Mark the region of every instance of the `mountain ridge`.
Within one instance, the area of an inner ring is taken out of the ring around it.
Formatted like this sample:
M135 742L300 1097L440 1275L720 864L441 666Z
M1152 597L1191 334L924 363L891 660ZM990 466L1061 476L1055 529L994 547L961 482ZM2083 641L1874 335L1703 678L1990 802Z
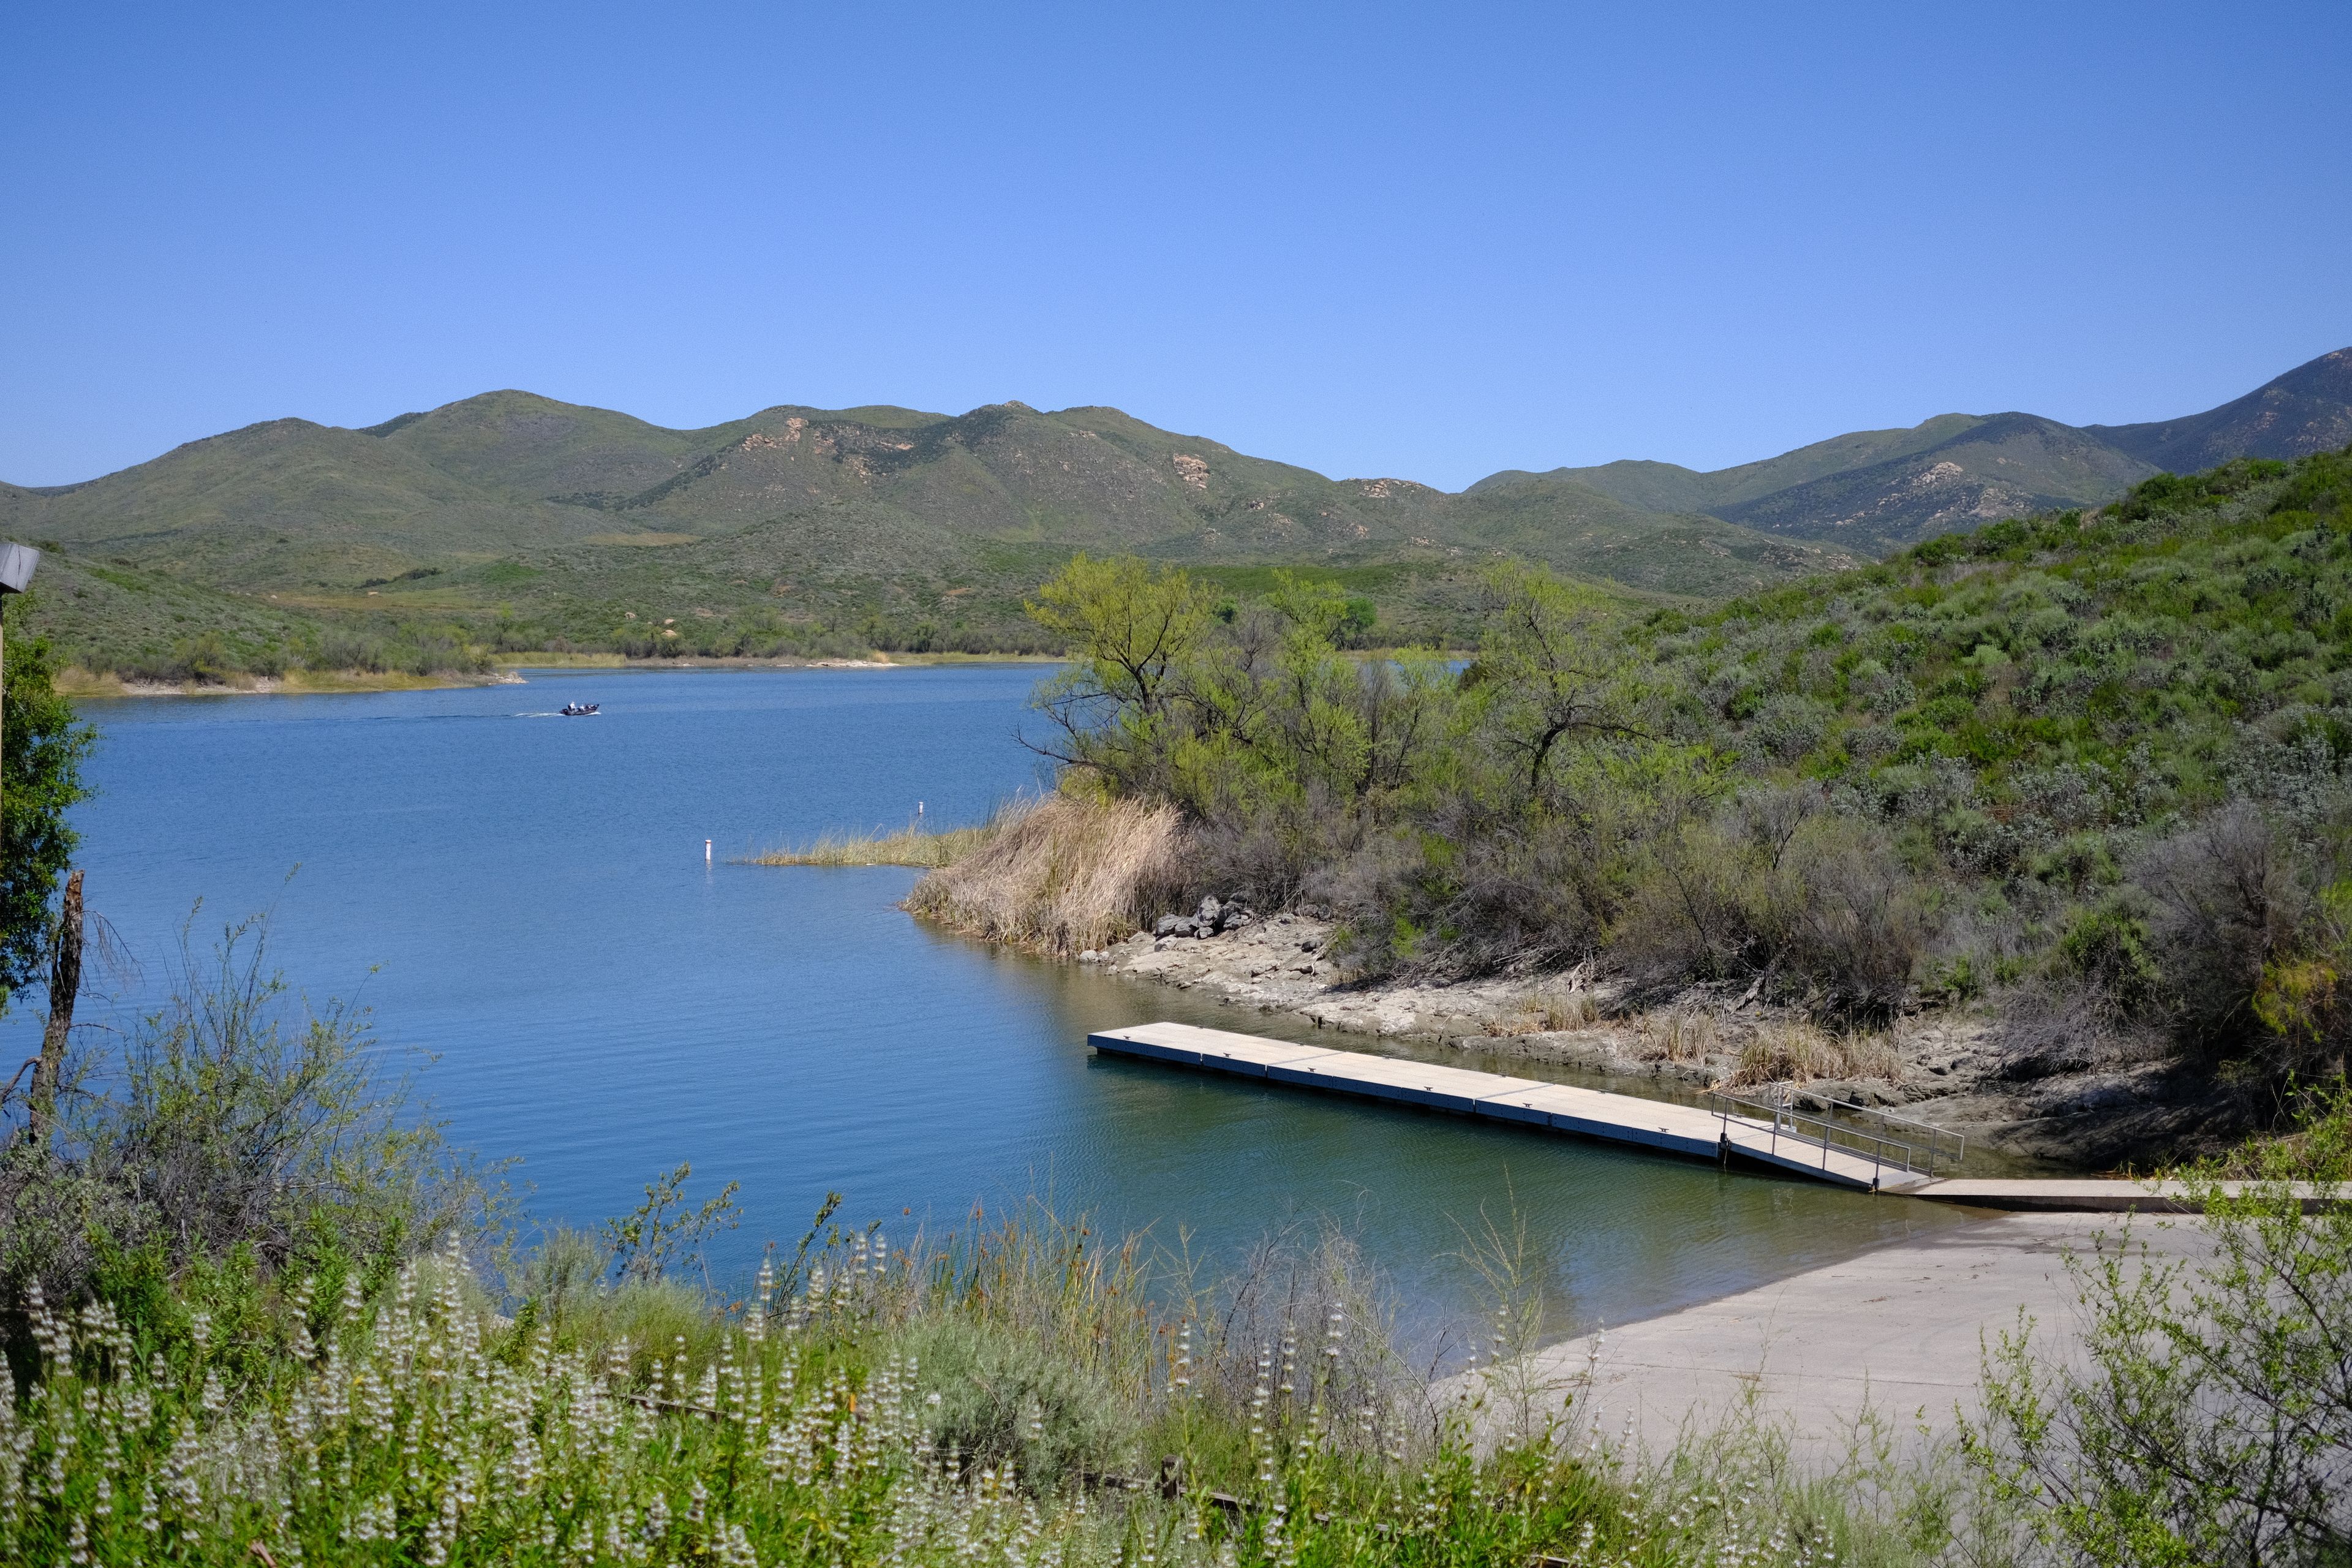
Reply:
M1477 482L1471 490L1528 478L1575 480L1632 504L1695 510L1796 537L1842 541L1875 552L2021 510L2102 502L2157 471L2195 472L2240 457L2287 459L2352 444L2352 347L2320 355L2237 398L2194 416L2140 424L2071 426L2023 412L1937 415L1914 426L1848 433L1763 459L1708 472L1643 458L1542 471L1507 470ZM1994 453L1977 462L1968 444L2003 445L2018 433L2023 421L2048 437L2064 431L2078 444L2069 463L2035 465L2044 482L2032 483ZM1854 498L1864 472L1874 472L1879 496L1857 504ZM1953 463L1959 474L1929 477L1937 463ZM1904 465L1939 453L1931 463Z
M1239 584L1276 566L1301 569L1378 603L1391 639L1444 640L1475 598L1478 571L1498 554L1527 553L1611 591L1690 598L1741 592L1853 563L1852 554L1706 517L1644 512L1579 486L1544 498L1462 498L1401 479L1339 480L1092 405L1047 413L1011 401L950 416L885 405L842 411L782 404L703 429L672 430L625 415L504 388L354 429L291 417L254 423L70 488L0 487L0 529L60 553L28 616L86 668L166 668L215 622L233 645L209 662L277 658L289 613L323 617L309 639L323 647L331 622L361 621L407 647L466 643L711 653L887 647L1028 648L1035 639L1021 602L1076 551L1151 555ZM257 613L229 617L174 587L245 596Z
M881 404L835 410L783 403L706 427L672 429L623 413L506 387L354 428L284 416L190 441L129 468L63 487L0 486L0 530L110 569L326 615L431 617L459 639L491 623L593 647L628 644L659 623L666 648L698 622L709 644L796 635L996 645L1024 635L1020 599L1074 551L1142 554L1239 583L1276 565L1307 570L1376 598L1392 636L1443 638L1490 558L1530 557L1616 592L1692 599L1749 592L2010 515L2097 504L2157 470L2148 454L2290 456L2352 439L2352 349L2321 356L2225 405L2179 420L2081 428L2022 412L1940 415L1913 426L1849 433L1711 473L1651 461L1495 473L1455 493L1400 478L1339 479L1153 426L1107 405L1042 410L1012 399L952 415ZM174 609L170 625L81 626L54 595L45 610L65 642L166 645L193 617Z
M2242 396L2203 413L2179 419L2118 426L2088 426L2084 429L2158 468L2178 473L2196 471L2239 456L2284 458L2352 444L2352 347L2326 353Z

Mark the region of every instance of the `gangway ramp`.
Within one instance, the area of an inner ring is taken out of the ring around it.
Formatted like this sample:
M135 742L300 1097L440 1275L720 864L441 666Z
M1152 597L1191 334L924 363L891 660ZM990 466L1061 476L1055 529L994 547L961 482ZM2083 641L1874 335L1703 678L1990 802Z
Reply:
M1733 1157L1832 1184L1874 1191L1902 1191L1930 1181L1937 1155L1932 1139L1911 1139L1794 1114L1768 1101L1723 1100L1710 1109L1367 1053L1321 1047L1171 1022L1089 1034L1087 1042L1097 1053L1213 1071L1292 1087L1379 1100L1704 1159Z

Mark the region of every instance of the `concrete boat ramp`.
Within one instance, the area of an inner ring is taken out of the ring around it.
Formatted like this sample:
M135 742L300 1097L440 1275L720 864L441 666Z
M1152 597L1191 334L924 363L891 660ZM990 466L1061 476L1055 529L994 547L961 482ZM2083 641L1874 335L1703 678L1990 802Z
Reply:
M1372 1054L1313 1047L1174 1023L1161 1023L1088 1035L1090 1047L1107 1055L1175 1064L1296 1087L1387 1100L1709 1160L1737 1160L1845 1187L1874 1191L1915 1191L1934 1182L1937 1159L1930 1128L1895 1121L1862 1131L1783 1111L1762 1102L1725 1100L1720 1109L1706 1109ZM1942 1156L1957 1165L1958 1142L1943 1133Z

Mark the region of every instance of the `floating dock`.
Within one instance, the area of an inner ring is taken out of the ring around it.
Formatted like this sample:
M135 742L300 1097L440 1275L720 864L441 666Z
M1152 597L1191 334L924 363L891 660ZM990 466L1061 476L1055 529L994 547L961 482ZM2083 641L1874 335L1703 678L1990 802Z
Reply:
M1866 1139L1881 1148L1854 1150L1801 1138L1782 1124L1740 1114L1367 1053L1324 1048L1174 1023L1165 1022L1088 1035L1089 1046L1106 1055L1174 1064L1300 1088L1381 1100L1709 1160L1736 1159L1832 1184L1868 1191L1906 1192L1930 1184L1930 1172L1904 1163L1890 1140Z
M1938 1146L1950 1132L1859 1108L1847 1108L1849 1115L1875 1119L1882 1131L1832 1122L1753 1100L1718 1095L1718 1108L1708 1109L1360 1052L1326 1048L1169 1022L1088 1035L1089 1046L1106 1055L1178 1065L1294 1087L1391 1101L1697 1158L1740 1162L1843 1187L1907 1195L1973 1208L2082 1213L2189 1213L2200 1209L2199 1190L2180 1182L2124 1178L1938 1179L1938 1166L1958 1165L1958 1152ZM2352 1203L2352 1186L2298 1184L2295 1195L2307 1213ZM2257 1184L2226 1181L2220 1188L2233 1197Z

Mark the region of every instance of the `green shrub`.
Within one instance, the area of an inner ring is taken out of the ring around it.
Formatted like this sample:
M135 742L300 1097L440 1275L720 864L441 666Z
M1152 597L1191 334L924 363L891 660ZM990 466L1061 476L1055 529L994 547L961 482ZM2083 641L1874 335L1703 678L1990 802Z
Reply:
M2164 980L2152 953L2147 923L2125 901L2111 900L2079 911L2059 941L2058 953L2073 973L2101 989L2128 1013L2143 1012L2157 1003Z
M1010 1463L1042 1489L1059 1490L1076 1483L1081 1472L1112 1469L1132 1459L1140 1423L1103 1374L1074 1363L1030 1336L993 1324L954 1317L917 1323L895 1346L920 1373L910 1373L912 1388L924 1403L918 1412L934 1447L974 1465L1001 1468Z
M333 1003L315 1010L300 1004L267 963L266 927L258 919L227 928L209 955L184 944L177 983L164 1005L112 1045L73 1059L59 1121L38 1138L15 1131L0 1158L0 1300L13 1300L37 1282L53 1300L79 1300L100 1284L145 1300L192 1269L226 1269L220 1279L266 1281L290 1267L381 1275L402 1257L462 1226L479 1226L491 1196L478 1170L444 1144L438 1125L419 1116L410 1080L387 1070L365 1015Z
M307 1278L266 1293L190 1279L164 1292L169 1334L143 1339L105 1301L68 1313L32 1298L27 1397L0 1400L0 1560L14 1562L383 1563L1054 1564L1284 1568L1300 1562L1440 1565L1551 1558L1595 1563L1926 1564L1952 1542L1948 1522L1903 1511L1866 1479L1792 1477L1764 1433L1686 1447L1653 1470L1609 1449L1576 1403L1481 1440L1485 1402L1510 1395L1491 1375L1477 1400L1432 1405L1416 1387L1375 1399L1351 1379L1362 1330L1281 1268L1247 1270L1206 1301L1170 1277L1168 1307L1069 1342L1073 1251L1085 1227L1015 1226L885 1261L857 1232L803 1257L740 1316L701 1311L666 1338L677 1285L637 1286L638 1310L582 1315L534 1295L505 1318L456 1250L406 1262L374 1295ZM575 1238L554 1237L541 1281L584 1261Z

